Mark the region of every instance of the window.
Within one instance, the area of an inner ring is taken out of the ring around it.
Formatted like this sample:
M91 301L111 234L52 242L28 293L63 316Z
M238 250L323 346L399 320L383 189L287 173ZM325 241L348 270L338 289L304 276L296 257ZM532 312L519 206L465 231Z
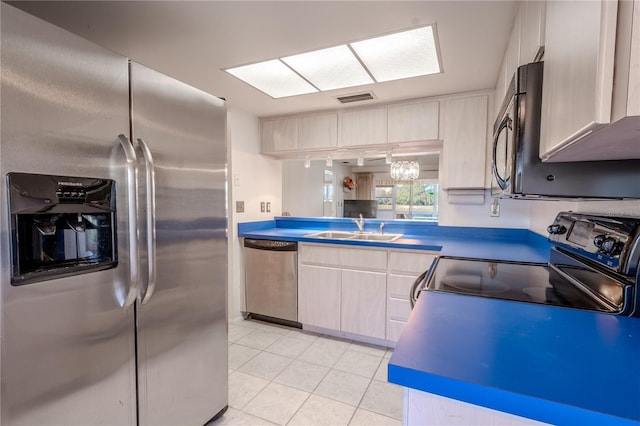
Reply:
M413 219L424 220L437 219L438 207L438 193L439 187L437 180L423 179L418 179L411 182L400 182L393 184L386 182L380 182L376 184L375 191L376 198L378 202L378 218L389 219Z

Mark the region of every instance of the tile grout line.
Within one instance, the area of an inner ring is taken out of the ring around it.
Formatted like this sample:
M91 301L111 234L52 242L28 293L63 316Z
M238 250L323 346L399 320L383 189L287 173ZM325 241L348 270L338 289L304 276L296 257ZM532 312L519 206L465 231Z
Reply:
M266 388L272 383L305 392L309 394L284 424L289 424L313 394L332 401L352 407L354 410L348 421L347 425L353 421L359 409L396 420L396 418L360 407L374 380L379 381L375 378L381 366L386 360L386 356L391 348L385 348L371 377L364 376L335 368L338 363L350 350L362 355L378 356L366 351L360 351L351 347L358 343L350 339L343 339L333 336L326 336L314 333L305 333L301 330L290 330L286 333L281 333L273 330L274 326L259 324L259 327L244 327L252 330L228 345L235 344L244 348L252 349L259 351L233 370L229 375L239 371L244 374L267 381L266 385L251 398L239 411L246 414L254 416L270 423L270 420L255 414L245 412L244 409ZM321 384L332 371L351 374L368 379L367 385L358 402L355 406L346 402L327 396L320 395L315 393ZM303 362L327 369L315 386L309 391L288 385L274 381L296 361ZM348 344L340 353L336 360L329 366L300 359L303 354L320 339L341 342ZM290 360L287 364L277 375L272 378L263 377L240 370L243 366L263 353L278 356ZM296 339L299 334L316 337L300 353L292 357L290 356L268 351L268 348L274 345L286 337ZM249 336L256 331L265 331L281 335L263 349L255 348L237 342ZM362 345L366 347L375 347L378 345Z

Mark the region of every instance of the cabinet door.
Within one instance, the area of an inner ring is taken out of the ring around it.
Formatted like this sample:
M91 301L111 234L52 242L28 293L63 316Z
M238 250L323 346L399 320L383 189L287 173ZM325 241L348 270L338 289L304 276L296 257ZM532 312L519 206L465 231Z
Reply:
M540 158L547 160L560 150L572 144L610 122L611 116L613 77L617 13L617 1L551 1L546 4L545 53L545 67L544 65L540 150Z
M294 118L282 118L278 119L262 120L262 151L265 153L271 153L294 150L297 148L297 120Z
M332 148L337 147L337 113L329 113L325 114L317 114L299 117L298 120L297 146L299 150L322 148Z
M301 265L299 269L298 292L298 312L299 322L306 325L310 325L335 330L340 330L341 289L341 271L335 268L319 267L315 266Z
M385 322L386 274L382 273L352 270L342 270L342 296L341 328L343 332L354 333L360 335L383 339L385 338Z
M342 115L342 139L341 143L343 147L366 145L382 145L387 143L387 108L383 107L381 108L376 108L360 110L345 111Z
M439 139L439 101L427 101L407 104L388 106L388 143L406 142L435 140Z
M539 49L544 45L545 1L533 1L529 0L520 2L520 9L519 13L520 19L520 54L519 65L523 65L534 61Z
M441 184L445 189L458 188L464 189L485 187L487 123L488 94L465 98L451 99L447 101L443 147L441 175Z

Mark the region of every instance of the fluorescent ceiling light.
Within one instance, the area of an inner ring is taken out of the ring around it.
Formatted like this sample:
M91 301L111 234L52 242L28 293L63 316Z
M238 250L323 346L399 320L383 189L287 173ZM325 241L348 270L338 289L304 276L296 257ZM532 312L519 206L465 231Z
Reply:
M438 58L433 26L429 26L343 45L224 70L274 98L279 98L355 86L419 76L442 72Z
M298 75L278 59L229 69L225 70L238 78L264 92L274 98L278 98L317 92L318 90Z
M345 45L337 46L282 58L283 61L315 86L324 91L373 83L373 79L369 75L362 66L351 50Z
M428 26L412 30L353 43L351 46L377 81L381 82L437 73L441 72L432 27Z

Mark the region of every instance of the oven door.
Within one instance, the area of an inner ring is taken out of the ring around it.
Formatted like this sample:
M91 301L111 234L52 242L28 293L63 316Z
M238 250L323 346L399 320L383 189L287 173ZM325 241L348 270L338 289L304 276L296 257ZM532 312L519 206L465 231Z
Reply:
M514 107L515 103L512 95L508 100L505 98L506 107L502 114L496 122L493 138L492 155L492 196L497 197L511 195L512 181L512 177L514 166L514 131L515 121Z

